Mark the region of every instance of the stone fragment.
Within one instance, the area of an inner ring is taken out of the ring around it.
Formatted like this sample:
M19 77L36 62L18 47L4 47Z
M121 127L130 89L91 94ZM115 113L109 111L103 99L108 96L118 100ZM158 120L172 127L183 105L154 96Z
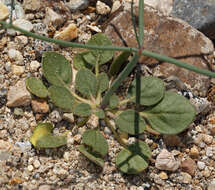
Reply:
M61 40L70 41L74 39L78 36L78 30L76 25L74 24L69 24L68 26L61 31L60 32L58 31L55 33L54 38L57 39Z
M30 64L30 70L33 72L37 71L39 69L40 65L41 64L37 61L32 61Z
M176 171L179 167L180 163L177 161L175 159L172 153L169 152L165 149L163 149L157 157L156 159L155 166L157 169L171 171Z
M197 164L198 169L203 170L205 168L206 164L204 162L198 161Z
M40 9L41 5L41 0L24 0L23 2L23 6L26 11L35 11Z
M160 172L162 173L159 173L160 178L164 180L167 179L168 179L168 175L164 172Z
M199 151L197 147L195 146L191 148L190 151L190 156L193 158L198 158L199 154Z
M115 12L116 10L120 8L121 4L122 3L118 0L114 1L112 6L111 13Z
M89 1L87 0L70 0L70 1L66 3L66 5L70 10L72 12L79 11L77 10L82 10L87 8L89 4Z
M192 181L192 176L185 172L181 172L181 177L182 177L180 182L187 184L190 184Z
M13 74L18 75L18 76L23 74L25 71L25 66L12 65L11 68Z
M16 142L15 145L20 148L20 149L22 153L27 152L29 152L31 149L31 143L28 141L24 141L26 142Z
M213 43L206 37L201 33L186 23L181 20L174 18L162 16L159 12L145 5L144 14L144 22L145 26L144 37L144 47L148 50L172 57L176 58L189 64L203 69L209 69L205 60L200 56L192 56L195 55L214 56L211 54L214 50ZM163 75L164 77L175 76L179 78L182 82L191 86L195 91L203 93L201 94L206 95L210 84L210 78L187 70L165 62L160 62L152 58L147 58L149 59L145 60L143 55L141 59L140 57L140 62L148 65L153 66L152 70L155 76L158 75ZM122 39L127 43L128 47L138 47L135 37L131 20L130 12L127 10L121 12L115 17L110 22L107 26L105 30L105 34L111 39L112 39L113 45L124 46ZM137 15L138 11L139 10L135 9L133 14ZM120 38L116 31L120 32L121 37Z
M153 7L154 8L158 10L165 15L169 15L171 12L173 8L173 0L145 0L144 3L148 5Z
M111 10L109 6L104 3L100 1L97 1L96 6L96 11L98 14L105 15L109 13L110 13Z
M182 171L187 173L191 175L192 176L194 176L196 169L196 164L194 160L192 159L187 159L183 161L182 160L180 167Z
M19 46L23 47L26 45L27 45L28 41L28 38L26 36L20 35L22 36L16 36L15 38L15 42L20 45L18 46L21 47Z
M39 168L40 166L41 165L39 160L35 160L33 163L34 168Z
M181 19L186 21L187 22L192 26L204 33L207 36L212 39L215 39L215 33L214 29L215 23L215 10L214 12L215 6L215 2L212 0L203 0L205 1L199 0L174 0L173 7L172 11L170 15Z
M25 81L19 81L15 86L11 86L9 89L7 96L7 106L9 107L26 106L30 104L31 100L31 95L28 90L27 90L25 85Z
M213 141L213 136L205 134L203 134L202 139L206 144L211 144Z
M44 24L48 25L46 26L52 25L56 27L61 25L64 21L64 20L62 16L58 14L50 8L48 6L46 9L46 13L44 21Z
M74 117L73 113L64 113L63 115L63 119L64 119L70 122L71 123L75 122L74 121Z
M4 20L8 18L9 14L9 10L8 7L1 2L0 3L0 20Z
M13 24L18 27L28 31L32 31L33 29L33 24L29 21L25 19L18 19L14 21ZM20 32L17 32L17 34L20 34Z
M23 65L23 61L24 59L20 51L13 49L9 49L8 54L8 55L10 59L15 61L16 63L21 65L22 63Z
M49 112L49 106L46 101L47 100L41 99L34 99L31 101L31 105L34 113L45 113Z

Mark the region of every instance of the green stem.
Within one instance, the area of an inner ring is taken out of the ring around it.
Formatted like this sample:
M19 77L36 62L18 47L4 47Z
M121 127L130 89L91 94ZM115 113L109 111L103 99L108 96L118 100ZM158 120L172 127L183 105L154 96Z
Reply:
M121 106L129 102L133 99L134 99L134 97L130 97L132 98L125 99L119 102L119 106Z
M111 130L115 138L119 143L120 145L127 149L128 149L127 144L125 144L118 134L115 130L115 129L110 122L108 117L106 116L105 116L104 120L106 124Z
M109 102L109 100L112 95L117 89L122 82L130 73L136 65L137 62L139 57L136 52L132 59L123 70L119 75L105 95L102 101L101 107L105 108Z

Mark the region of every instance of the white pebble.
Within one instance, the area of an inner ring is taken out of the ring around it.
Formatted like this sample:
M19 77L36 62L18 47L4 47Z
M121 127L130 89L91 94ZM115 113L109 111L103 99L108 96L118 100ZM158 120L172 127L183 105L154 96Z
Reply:
M39 160L35 160L33 164L35 168L39 168L40 166L41 165Z
M26 168L28 168L28 172L29 170L30 172L34 170L34 167L31 165L30 165Z
M30 64L30 70L33 72L37 71L40 66L40 63L37 61L32 61Z

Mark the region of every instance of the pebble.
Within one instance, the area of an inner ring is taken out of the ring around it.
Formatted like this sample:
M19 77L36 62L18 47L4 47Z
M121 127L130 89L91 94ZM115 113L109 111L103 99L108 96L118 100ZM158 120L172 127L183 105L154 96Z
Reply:
M29 21L25 19L18 19L16 20L12 23L16 26L28 31L32 31L33 29L33 24ZM17 32L17 34L20 34L20 32Z
M45 24L48 26L52 25L56 27L61 26L59 25L63 24L64 20L62 16L58 14L53 10L51 8L47 7L46 9L46 13L44 21L44 25Z
M23 65L23 61L24 59L20 51L13 49L9 49L8 54L9 58L17 62L16 63L16 64Z
M174 171L178 169L180 164L178 161L176 161L172 153L169 152L165 149L163 149L157 157L155 163L155 167L158 169L163 170Z
M96 12L99 14L104 15L108 15L106 14L110 13L111 10L109 6L104 3L100 1L97 1L96 6Z
M63 119L64 119L70 122L70 123L74 123L74 117L73 113L64 113L63 115Z
M61 31L60 32L58 31L55 33L54 38L60 40L70 41L76 38L77 38L78 34L78 30L76 25L74 24L69 24L68 26Z
M213 141L213 136L207 135L208 134L203 134L202 139L206 144L211 144Z
M206 164L204 162L198 161L197 164L198 169L203 170L205 168Z
M31 101L31 95L28 90L27 90L25 85L25 81L18 81L16 85L15 86L11 86L9 89L7 96L7 106L10 107L25 106L30 105Z
M115 12L116 10L120 8L121 4L122 3L118 0L114 1L112 6L111 13Z
M20 75L22 75L25 71L25 66L13 65L12 64L11 69L12 73L19 76Z
M36 72L39 68L40 67L40 63L37 61L31 61L30 65L30 69L32 72Z
M23 6L26 11L35 11L40 9L41 5L41 0L24 0L23 2Z
M35 160L33 163L33 165L35 168L39 168L40 166L41 165L39 160Z
M30 151L32 147L30 142L28 141L24 142L16 142L15 145L19 147L22 153L29 152Z
M28 168L28 171L32 172L34 169L33 165L28 165L27 170Z
M193 158L198 158L199 154L199 151L197 147L195 146L193 146L190 150L190 156Z
M16 36L15 38L15 42L20 46L18 47L23 47L28 44L28 38L26 36L20 35L22 36Z
M62 116L60 112L57 110L53 110L49 115L49 117L52 122L56 122L56 123L61 121L62 120Z
M185 160L181 162L181 163L180 167L182 171L187 173L191 175L192 176L194 176L196 171L196 166L197 168L195 161L189 158Z
M50 185L40 185L38 190L51 190L52 189Z
M44 99L34 99L31 101L31 105L34 113L45 113L49 112L49 106L46 100Z
M180 146L181 144L181 140L179 136L175 135L164 135L163 137L164 143L168 146Z
M168 179L168 175L164 172L160 172L162 173L159 173L160 178L164 180Z
M1 2L0 3L0 20L4 20L8 18L9 14L9 10L8 7Z
M66 5L70 10L72 12L79 11L77 10L82 10L88 7L89 3L89 1L87 0L70 0L70 1L66 3Z
M211 157L213 156L213 147L211 145L210 147L206 147L206 156Z
M181 172L182 180L181 182L186 184L190 184L192 182L192 178L190 174L189 176L189 174L185 172Z
M215 179L213 179L208 186L207 190L215 190Z

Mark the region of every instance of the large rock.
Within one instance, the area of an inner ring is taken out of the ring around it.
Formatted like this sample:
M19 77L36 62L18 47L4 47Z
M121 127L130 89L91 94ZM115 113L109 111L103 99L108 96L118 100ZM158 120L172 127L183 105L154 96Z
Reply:
M208 58L212 56L214 49L212 42L206 37L201 33L186 23L179 19L164 16L154 9L148 6L145 6L144 19L145 28L144 35L144 45L145 49L165 55L176 58L189 64L204 69L208 69L208 62L202 57L205 56ZM208 89L210 81L209 77L205 76L189 71L168 63L161 63L154 59L151 58L143 62L153 68L151 69L158 71L163 75L167 77L172 75L177 77L185 83L189 85L198 92L202 92L200 94L204 96ZM124 10L117 15L107 26L105 30L106 35L111 39L114 45L120 46L124 46L123 39L129 47L137 47L137 44L134 33L129 10ZM137 8L134 10L136 17L138 12ZM120 38L117 32L121 34L122 38ZM143 61L140 59L141 63Z

